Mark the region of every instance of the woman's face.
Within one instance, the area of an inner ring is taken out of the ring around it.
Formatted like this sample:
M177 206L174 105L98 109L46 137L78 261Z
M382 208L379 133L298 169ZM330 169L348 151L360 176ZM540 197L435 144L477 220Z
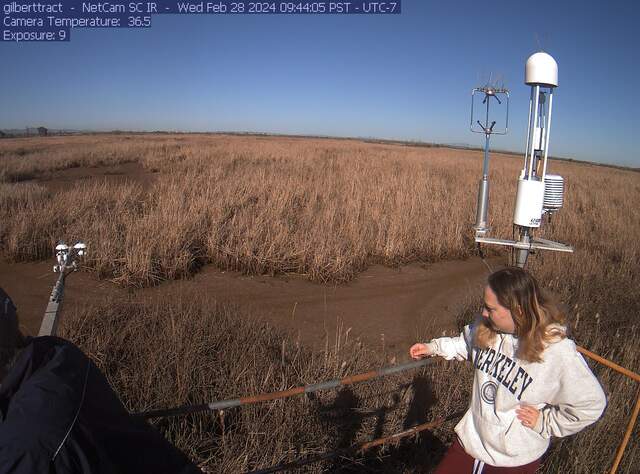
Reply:
M502 306L498 301L497 297L493 291L489 286L486 286L484 292L484 305L482 313L483 317L488 319L490 325L497 331L512 334L515 332L515 325L510 310Z

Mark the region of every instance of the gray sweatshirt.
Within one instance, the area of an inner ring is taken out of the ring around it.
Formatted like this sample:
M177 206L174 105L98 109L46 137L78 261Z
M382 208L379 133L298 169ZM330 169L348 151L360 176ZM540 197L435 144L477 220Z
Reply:
M583 358L576 350L576 345L572 340L565 338L548 345L542 354L543 362L531 363L516 358L518 339L511 334L498 334L490 348L482 349L474 346L472 326L466 326L460 336L435 339L427 344L433 353L446 359L469 360L475 365L471 405L455 429L461 443L469 455L490 465L504 467L520 466L531 462L542 456L548 447L552 436L561 437L574 434L596 421L601 415L606 405L604 392ZM515 410L522 404L534 406L542 411L534 428L525 427L517 417Z

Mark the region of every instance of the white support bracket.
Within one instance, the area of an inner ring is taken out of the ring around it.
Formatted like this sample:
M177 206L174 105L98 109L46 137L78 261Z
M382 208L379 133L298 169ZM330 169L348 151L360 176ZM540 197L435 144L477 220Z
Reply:
M527 250L533 250L535 249L556 251L570 253L574 253L574 248L568 245L562 243L540 238L534 238L528 243L511 240L493 238L476 235L475 240L476 243L480 243L498 245L513 247L513 248Z

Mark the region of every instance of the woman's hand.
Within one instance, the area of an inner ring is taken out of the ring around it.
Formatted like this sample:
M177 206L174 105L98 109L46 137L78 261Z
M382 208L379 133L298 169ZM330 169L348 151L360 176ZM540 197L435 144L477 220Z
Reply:
M409 352L410 356L414 359L420 359L432 355L427 345L423 343L417 343L410 347Z
M532 406L526 405L520 405L520 408L516 408L516 413L517 417L521 422L525 426L531 429L534 429L541 411Z

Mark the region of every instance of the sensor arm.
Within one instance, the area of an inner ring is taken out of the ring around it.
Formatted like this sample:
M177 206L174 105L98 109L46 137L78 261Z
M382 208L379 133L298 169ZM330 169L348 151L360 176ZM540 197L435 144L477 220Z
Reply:
M79 242L70 247L61 241L56 247L56 265L54 265L54 272L59 274L50 296L41 325L38 336L55 336L58 324L58 318L61 307L64 294L64 288L65 280L68 274L78 269L77 260L83 257L86 252L86 246L83 242Z

